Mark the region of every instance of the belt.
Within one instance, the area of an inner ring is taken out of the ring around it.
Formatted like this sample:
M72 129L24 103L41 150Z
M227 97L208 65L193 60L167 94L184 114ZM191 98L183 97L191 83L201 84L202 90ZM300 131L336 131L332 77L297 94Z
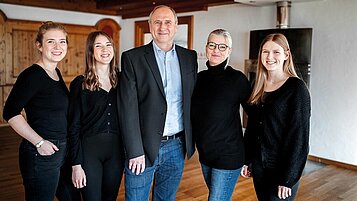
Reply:
M169 136L162 136L161 140L162 139L163 140L167 140L176 139L180 137L184 136L184 131L180 131L179 133Z

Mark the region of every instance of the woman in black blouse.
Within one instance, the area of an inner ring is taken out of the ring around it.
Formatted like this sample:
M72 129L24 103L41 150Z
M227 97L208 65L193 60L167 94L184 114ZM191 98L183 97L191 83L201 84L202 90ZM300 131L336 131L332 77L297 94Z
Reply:
M118 193L123 171L123 148L121 138L118 127L117 106L117 96L118 70L115 61L115 50L113 46L113 40L104 32L96 31L89 34L86 43L86 65L85 74L77 77L71 82L70 87L69 121L70 151L72 162L72 182L76 188L83 188L82 194L85 201L115 201Z
M10 93L5 105L3 115L10 125L23 139L20 146L19 153L19 163L25 189L25 199L28 201L53 201L54 199L60 176L60 169L65 160L66 152L68 94L68 90L56 65L66 56L68 44L67 33L63 26L52 22L45 22L38 30L36 41L36 46L41 56L37 62L20 73L15 84ZM27 121L20 112L25 109Z
M232 39L228 31L219 28L211 32L208 37L206 47L206 56L208 60L206 63L208 69L200 72L197 77L197 81L192 98L192 122L193 134L198 152L204 178L209 191L208 201L225 201L232 200L232 194L236 183L240 174L240 170L244 163L244 151L243 134L240 115L240 106L242 105L245 110L247 103L251 91L249 82L243 73L229 66L229 56L231 52L232 43Z
M306 162L309 148L309 123L311 106L309 92L304 82L298 78L294 68L292 57L288 42L284 35L280 34L271 34L264 39L260 47L256 79L252 94L248 101L251 105L245 137L246 145L246 165L251 164L251 170L245 165L241 171L242 176L248 176L252 173L255 188L257 196L260 201L287 200L294 200L299 184L299 180Z

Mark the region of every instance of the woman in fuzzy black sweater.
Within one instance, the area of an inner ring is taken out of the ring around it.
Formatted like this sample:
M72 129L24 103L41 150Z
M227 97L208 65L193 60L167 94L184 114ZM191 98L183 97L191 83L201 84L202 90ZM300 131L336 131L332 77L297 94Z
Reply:
M211 32L208 38L206 47L207 65L208 69L199 73L192 99L192 119L193 133L200 160L205 181L209 190L209 196L208 200L220 200L218 201L230 200L241 169L244 163L244 150L243 135L240 114L240 106L246 109L248 99L250 94L250 85L244 74L228 66L228 57L231 53L232 41L231 37L226 30L218 29Z
M299 184L299 180L306 162L309 148L309 123L311 106L309 92L304 82L297 77L294 67L292 57L287 39L281 34L271 34L264 39L260 47L256 79L252 94L248 101L251 106L248 121L247 129L244 137L246 144L246 164L251 166L251 170L245 165L242 170L242 176L248 176L252 173L255 188L257 196L260 201L287 200L294 200Z

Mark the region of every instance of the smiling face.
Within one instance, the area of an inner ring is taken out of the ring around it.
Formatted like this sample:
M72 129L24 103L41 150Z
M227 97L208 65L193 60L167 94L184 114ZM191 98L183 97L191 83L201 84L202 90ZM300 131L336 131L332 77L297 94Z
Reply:
M37 49L41 52L42 58L43 61L53 63L57 63L62 60L65 56L66 55L68 46L66 38L66 34L64 31L57 29L51 29L46 31L43 35L42 44L38 42L36 42Z
M263 65L266 69L268 71L283 71L284 62L288 59L288 54L281 46L276 43L272 41L268 41L263 45L262 50L261 57L261 61Z
M155 42L160 48L163 46L169 46L173 44L174 37L177 31L177 22L175 18L175 16L171 9L167 7L162 7L158 8L153 12L149 21L149 25L150 31Z
M102 64L108 65L112 61L114 54L113 44L110 42L108 38L103 35L98 35L95 40L93 46L93 54L95 59L96 65L104 65Z
M209 38L206 47L206 56L211 66L215 66L221 63L226 60L229 56L231 52L231 48L228 46L228 42L227 41L223 35L218 35L212 34ZM222 47L226 47L225 50L223 50L224 48ZM214 45L214 49L209 49L212 48L213 48Z

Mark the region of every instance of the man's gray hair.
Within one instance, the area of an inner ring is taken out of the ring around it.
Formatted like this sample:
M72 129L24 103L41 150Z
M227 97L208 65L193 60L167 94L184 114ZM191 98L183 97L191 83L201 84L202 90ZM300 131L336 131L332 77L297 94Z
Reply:
M151 12L149 16L148 22L151 23L152 16L155 11L160 8L167 8L171 10L173 14L175 19L175 23L178 23L178 18L176 13L174 9L168 6L164 5L159 5L155 7Z

